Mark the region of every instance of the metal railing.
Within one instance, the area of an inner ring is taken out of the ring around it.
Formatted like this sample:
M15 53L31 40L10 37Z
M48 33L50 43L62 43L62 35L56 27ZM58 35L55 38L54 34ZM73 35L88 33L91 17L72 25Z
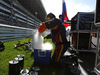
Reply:
M20 27L7 25L1 24L0 25L0 41L6 42L7 41L17 40L25 38L29 38L33 36L32 35L33 29Z
M35 16L21 5L17 0L0 0L0 41L6 42L7 41L17 40L25 38L32 37L33 28L34 29L35 29L39 26L41 22L40 20L35 17L37 16Z
M28 28L32 28L32 29L36 28L40 25L41 21L38 19L26 9L16 0L0 0L0 24L5 24L15 26L23 27Z

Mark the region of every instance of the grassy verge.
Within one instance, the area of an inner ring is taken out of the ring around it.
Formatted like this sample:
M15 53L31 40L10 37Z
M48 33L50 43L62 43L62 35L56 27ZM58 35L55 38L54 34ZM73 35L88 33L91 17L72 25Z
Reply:
M20 47L16 48L12 48L15 46L13 45L18 43L18 41L17 39L16 41L12 41L6 42L4 43L5 47L5 50L1 52L0 53L0 75L8 75L9 71L9 62L10 60L14 60L15 57L20 54L24 54L25 55L24 60L24 69L26 69L30 70L34 62L34 57L33 59L32 51L28 50L26 50L25 46ZM20 41L22 42L20 43L28 42L29 39L27 38L28 39L24 39L18 40ZM48 41L52 43L52 40L50 39L46 39L43 41L47 42ZM50 55L53 55L53 51L55 50L52 50L52 54ZM32 42L32 39L31 40Z
M10 60L14 60L15 57L20 54L24 54L25 55L24 59L25 58L24 64L24 68L29 69L30 69L30 68L32 65L34 61L33 56L31 56L32 52L33 51L27 50L26 50L25 46L20 47L16 48L12 48L15 46L13 45L18 43L17 39L16 41L12 41L6 42L4 43L5 47L5 50L1 52L0 53L0 75L8 75L9 71L9 62ZM19 41L21 41L21 43L28 42L28 39L23 39Z

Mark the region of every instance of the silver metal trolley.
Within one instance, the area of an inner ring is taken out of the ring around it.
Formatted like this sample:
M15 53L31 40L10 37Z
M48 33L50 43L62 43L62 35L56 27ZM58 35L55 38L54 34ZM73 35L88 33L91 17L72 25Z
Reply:
M100 75L100 0L96 0L96 6L95 19L95 24L98 28L98 32L97 41L98 39L97 43L96 54L95 65L94 70L97 75Z
M72 41L71 42L73 43L71 43L74 48L77 52L96 52L96 48L97 36L96 38L97 33L97 29L94 25L94 12L78 12L71 20L71 33Z

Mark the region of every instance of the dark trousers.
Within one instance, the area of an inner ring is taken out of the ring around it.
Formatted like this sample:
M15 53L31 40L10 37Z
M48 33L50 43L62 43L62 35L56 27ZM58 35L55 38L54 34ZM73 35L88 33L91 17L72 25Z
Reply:
M54 53L52 57L52 62L58 63L63 57L64 53L66 52L68 48L67 44L58 44L60 45L56 45Z

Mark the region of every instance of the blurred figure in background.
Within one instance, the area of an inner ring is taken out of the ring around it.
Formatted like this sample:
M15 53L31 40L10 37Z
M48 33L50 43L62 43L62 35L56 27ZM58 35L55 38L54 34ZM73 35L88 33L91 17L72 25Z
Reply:
M62 19L62 15L60 13L59 18L61 21Z

